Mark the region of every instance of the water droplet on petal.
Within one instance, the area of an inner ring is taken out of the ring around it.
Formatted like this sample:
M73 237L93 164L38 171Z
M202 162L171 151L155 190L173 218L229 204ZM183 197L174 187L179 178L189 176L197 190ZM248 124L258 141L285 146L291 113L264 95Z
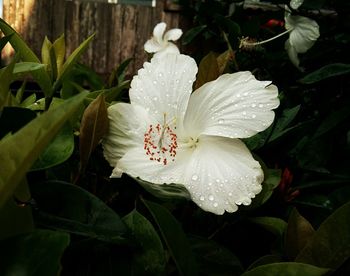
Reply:
M204 196L200 196L200 201L204 201L205 197L204 199Z
M194 174L192 177L193 182L194 181L198 180L198 175Z
M157 83L156 79L155 81L154 79L153 84L156 85Z
M263 108L265 106L263 104L259 104L259 108Z
M159 99L156 97L154 97L153 100L156 101Z
M255 106L256 108L256 104L254 102L251 106L254 108Z
M252 114L252 117L253 119L256 118L256 114Z
M213 195L209 195L208 199L211 201L215 200L214 199L214 196Z
M232 193L230 192L227 194L230 196L232 196Z
M218 207L218 203L216 201L213 205L214 207Z
M224 122L224 119L219 119L218 123L221 124L225 123Z

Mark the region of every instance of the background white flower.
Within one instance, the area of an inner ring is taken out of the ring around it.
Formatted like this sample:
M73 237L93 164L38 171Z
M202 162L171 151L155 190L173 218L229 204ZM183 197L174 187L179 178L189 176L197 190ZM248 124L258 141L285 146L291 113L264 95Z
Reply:
M103 143L105 157L114 168L112 176L120 176L122 172L155 184L174 183L183 184L191 194L191 199L204 210L219 214L236 211L240 204L249 205L253 197L262 190L263 173L259 163L255 161L244 143L238 139L249 137L267 128L274 120L274 110L279 104L277 87L266 81L258 81L249 71L223 75L216 80L204 85L192 93L192 87L197 71L197 65L191 57L178 54L168 54L160 58L156 54L150 63L146 62L144 66L132 80L130 91L131 104L119 103L109 107L110 131Z
M285 48L287 52L292 63L301 70L299 66L300 62L298 56L299 53L304 53L310 49L314 44L320 35L319 30L319 26L316 21L306 17L300 16L294 16L289 13L285 17L285 26L287 30L290 30L289 39L285 43Z
M144 46L144 50L149 53L158 53L162 54L167 53L179 53L179 50L175 44L169 41L174 41L178 40L181 36L182 34L182 30L180 29L174 28L176 29L171 29L164 34L164 33L166 29L166 23L162 22L156 25L153 31L153 37L146 42Z
M291 0L290 3L290 7L294 9L297 9L303 4L304 0Z

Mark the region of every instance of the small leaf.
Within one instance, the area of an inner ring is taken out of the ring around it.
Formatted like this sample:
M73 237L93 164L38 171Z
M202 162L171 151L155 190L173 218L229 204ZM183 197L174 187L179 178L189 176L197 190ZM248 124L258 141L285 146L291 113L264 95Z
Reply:
M178 271L180 275L184 275L193 276L198 274L197 269L197 265L187 237L183 231L181 226L178 222L167 209L158 204L149 201L143 200L144 203L152 215L158 226L162 236L177 267Z
M65 55L66 53L65 41L65 37L63 33L53 44L55 55L57 71L58 75L61 75L63 67Z
M159 237L152 224L143 216L135 210L123 218L124 223L126 224L131 231L134 237L140 244L140 249L136 250L136 255L134 256L133 261L134 275L159 275L164 273L165 265L166 262L165 257L165 252L161 241Z
M150 183L145 181L138 178L134 178L146 191L150 193L154 196L163 200L174 200L178 199L183 200L189 200L192 198L191 197L188 191L183 185L177 184L164 184L162 185Z
M74 137L72 128L68 124L61 129L61 130L41 154L31 168L31 171L42 170L55 166L62 163L68 159L72 155L74 148Z
M338 209L323 222L317 230L313 237L303 249L296 258L296 261L334 269L336 269L344 263L350 256L350 201Z
M350 64L337 63L331 64L330 64L323 67L307 75L299 81L302 83L308 84L312 84L328 78L348 74L350 73Z
M257 217L253 218L249 218L249 221L255 224L257 224L259 225L268 231L277 236L282 237L287 227L287 223L283 220L279 218L271 217Z
M199 66L197 78L195 85L195 89L197 89L207 82L214 80L220 75L219 69L217 61L217 54L213 52L211 52L203 58L200 63Z
M86 96L86 93L82 93L77 96L68 100L63 104L56 108L48 111L33 120L14 134L12 135L8 135L0 141L0 165L2 172L0 175L0 207L12 195L18 184L23 178L32 165L53 138L59 131L66 121L70 119L78 109Z
M30 106L35 103L37 98L35 93L33 93L23 100L23 102L19 105L22 107L26 108Z
M45 275L52 276L59 275L60 267L60 260L65 248L69 245L70 239L68 234L46 230L37 230L33 232L12 237L8 239L0 241L0 256L1 260L0 275L24 275L28 276Z
M294 208L291 213L288 222L285 239L285 245L287 256L293 261L300 251L304 248L307 243L312 237L314 235L315 231L310 223L304 217L300 215L296 208Z
M6 67L0 70L0 84L1 82L0 89L0 113L4 107L8 105L8 102L11 95L10 90L10 86L13 76L13 72L15 65L19 58L19 57L17 54L10 64Z
M185 45L186 45L192 42L203 30L207 28L207 26L205 25L200 25L202 26L197 26L193 28L192 28L185 33L182 39L182 44Z
M242 276L275 276L279 275L288 276L299 276L303 275L312 276L319 276L326 275L329 271L329 269L323 268L301 263L289 262L283 262L281 263L276 263L259 266L252 269L242 274Z
M90 156L92 152L96 147L107 132L109 124L107 109L104 96L101 93L96 99L92 101L88 107L86 108L81 121L80 132L80 167L83 172L86 166Z
M98 198L85 190L75 185L69 183L58 181L46 181L48 182L30 183L30 188L32 196L36 203L36 208L32 211L36 224L49 228L76 234L105 241L118 243L124 240L123 236L126 232L126 227L118 215L103 202Z
M41 53L42 63L46 66L46 70L51 77L52 75L52 67L50 53L52 46L52 44L50 40L45 36L42 46Z
M129 58L125 60L118 66L118 68L113 71L109 78L109 87L115 86L117 85L119 86L124 80L126 70L133 58Z

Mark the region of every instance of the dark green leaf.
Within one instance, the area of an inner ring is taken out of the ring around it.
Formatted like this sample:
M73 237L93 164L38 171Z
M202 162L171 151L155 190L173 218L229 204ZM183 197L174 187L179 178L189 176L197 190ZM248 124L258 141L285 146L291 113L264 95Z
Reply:
M10 85L12 81L13 76L13 72L15 65L18 60L19 56L17 54L10 64L6 67L0 70L0 84L1 82L0 89L0 112L2 111L3 107L8 106L8 102L10 97L12 96L10 92Z
M302 263L288 262L283 263L276 263L259 266L252 269L242 274L242 276L275 276L279 275L288 276L299 276L303 275L312 276L321 276L326 274L330 269L322 268Z
M161 241L159 237L152 224L143 216L135 210L123 218L124 223L128 226L137 242L140 244L140 249L136 253L133 259L134 265L132 265L135 275L157 275L164 274L165 264L166 263L165 256L165 252Z
M226 248L222 246L211 240L199 237L191 237L190 240L191 246L194 253L198 262L199 270L200 275L222 276L227 275L233 276L237 275L241 275L243 271L242 265L237 257L230 251Z
M300 251L304 248L307 243L312 237L314 235L315 231L309 221L307 221L304 217L300 215L298 211L294 208L291 213L288 222L285 238L285 247L286 253L290 260L294 260Z
M306 84L312 84L328 78L342 75L349 74L350 72L350 64L336 63L332 64L330 64L323 67L307 75L299 81Z
M287 223L283 220L279 218L273 217L257 217L253 218L250 218L249 221L255 224L259 225L268 231L274 234L274 235L282 237L287 227Z
M60 259L65 249L69 244L69 235L65 233L56 232L45 230L36 230L36 231L28 234L24 234L9 238L0 242L0 257L1 259L0 274L6 276L15 275L36 276L40 275L51 276L55 276L59 274L60 268Z
M39 70L45 67L45 65L40 63L30 62L19 62L21 63L16 63L13 72L15 74L21 74L30 72L34 71Z
M74 137L72 128L68 125L66 125L49 144L39 157L31 168L31 171L42 170L55 166L62 163L68 159L72 155L74 148Z
M183 185L177 184L162 184L164 185L155 184L144 181L140 179L136 179L136 180L146 191L150 193L154 196L161 199L166 200L175 200L173 199L189 200L191 197L188 191Z
M0 115L0 139L2 139L6 134L10 133L14 133L24 126L32 120L37 117L36 113L26 108L16 107L5 107Z
M302 262L324 267L328 267L333 269L337 268L350 257L350 202L337 209L337 210L325 220L317 230L313 237L296 258L296 261Z
M206 25L202 25L200 26L199 26L192 28L185 33L182 39L182 44L185 45L186 45L192 42L203 30L207 28L207 26Z
M282 261L282 257L277 255L265 255L261 257L253 262L247 269L247 271L253 270L252 269L263 265L275 263L278 263Z
M57 181L49 181L42 183L31 183L30 188L32 196L36 203L36 208L33 213L36 223L45 227L85 236L111 242L121 242L125 239L121 236L126 233L126 227L118 215L103 202L99 199L85 190L75 185L68 183Z
M12 195L18 184L25 176L27 172L42 152L59 131L64 124L78 110L86 95L85 93L82 93L77 96L67 101L63 104L56 108L48 111L33 120L14 134L12 135L8 135L0 141L0 167L2 168L2 172L0 176L0 206Z
M188 240L182 229L181 225L179 223L172 215L167 209L158 204L143 200L144 203L152 215L157 224L159 228L163 238L167 246L171 256L176 264L179 274L182 275L194 276L198 274L197 269L197 265L192 251Z

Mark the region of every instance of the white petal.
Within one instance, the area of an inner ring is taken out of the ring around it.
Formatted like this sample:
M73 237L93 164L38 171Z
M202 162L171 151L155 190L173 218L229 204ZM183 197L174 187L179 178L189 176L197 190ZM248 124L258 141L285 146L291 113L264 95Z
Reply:
M170 29L170 30L166 32L164 36L164 40L169 41L169 40L174 41L178 40L182 35L182 33L183 33L181 29Z
M286 29L293 29L290 33L289 40L290 45L295 49L297 53L304 53L312 47L320 35L319 31L319 27L316 21L313 20L306 17L300 16L292 16L290 15L285 17L286 25Z
M149 53L153 53L161 51L163 49L163 45L161 45L153 38L149 39L144 45L144 50Z
M290 1L290 5L293 9L297 9L303 4L304 0L292 0Z
M291 61L295 67L296 66L298 69L302 70L299 65L300 63L298 56L298 54L294 47L290 44L290 40L288 39L285 43L285 48Z
M163 124L165 113L167 122L176 120L176 124L182 124L184 115L192 89L192 83L194 82L197 71L197 66L194 60L189 56L174 54L168 54L161 56L154 56L150 63L146 62L143 68L138 71L138 75L134 77L131 83L131 87L129 92L131 103L142 106L156 118L159 123Z
M213 135L234 138L244 138L249 137L267 128L273 122L274 116L272 109L276 108L279 104L277 87L271 84L267 81L259 81L249 72L240 72L238 73L221 75L217 80L207 83L194 92L190 99L188 109L185 118L185 129L191 137L197 137L201 134Z
M142 145L140 145L128 151L117 163L115 170L124 172L131 176L140 178L143 180L156 184L166 184L175 183L180 184L184 182L183 173L190 157L190 154L185 150L179 150L176 156L176 162L169 162L166 166L162 162L158 162L154 160L150 160L150 157L146 153Z
M163 37L166 27L166 23L162 22L160 23L158 23L155 27L153 31L153 36L158 43L161 44L162 44L163 39L164 41Z
M123 103L118 103L108 108L109 130L102 143L106 160L114 167L119 159L130 149L143 143L143 136L149 121L147 112L140 106Z
M223 137L205 136L200 136L199 141L196 148L192 154L190 163L186 165L185 178L183 183L190 193L193 201L203 209L216 214L223 214L225 211L230 212L235 212L239 204L248 205L251 203L251 198L261 191L261 184L263 180L263 173L259 163L253 159L251 154L244 144L244 143L237 139L232 139Z

